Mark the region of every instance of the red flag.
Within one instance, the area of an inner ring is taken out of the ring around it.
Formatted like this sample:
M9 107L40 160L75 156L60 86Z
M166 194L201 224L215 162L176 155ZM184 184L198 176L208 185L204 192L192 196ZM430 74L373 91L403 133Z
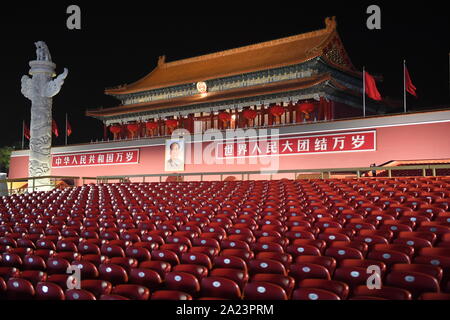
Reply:
M70 124L68 120L66 120L67 124L66 122L67 130L67 136L70 136L72 132L72 129Z
M55 120L53 118L52 120L52 132L57 138L59 135L59 133L57 125Z
M410 75L406 66L406 64L404 69L405 83L405 87L406 91L417 98L416 89L416 88L412 82L410 76Z
M376 83L374 78L369 73L365 71L364 73L365 81L365 90L367 95L374 100L380 101L381 100L382 100L381 96L376 86Z
M24 124L24 133L23 133L26 139L27 138L29 141L30 139L30 130L25 121L24 120L23 126Z

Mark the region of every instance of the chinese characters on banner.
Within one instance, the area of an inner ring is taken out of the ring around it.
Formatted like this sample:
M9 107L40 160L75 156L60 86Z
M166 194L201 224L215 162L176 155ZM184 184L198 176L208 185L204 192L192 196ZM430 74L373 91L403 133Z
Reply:
M106 165L129 164L135 164L139 162L139 149L135 149L129 150L108 151L85 153L68 154L52 155L52 167L66 167L83 166Z
M306 154L331 153L365 151L376 151L376 131L365 131L363 132L355 132L336 134L329 134L310 136L292 137L284 138L280 137L276 139L270 138L264 138L258 141L253 139L239 141L233 141L229 143L219 143L217 150L216 157L221 159L226 158L258 157L262 156Z

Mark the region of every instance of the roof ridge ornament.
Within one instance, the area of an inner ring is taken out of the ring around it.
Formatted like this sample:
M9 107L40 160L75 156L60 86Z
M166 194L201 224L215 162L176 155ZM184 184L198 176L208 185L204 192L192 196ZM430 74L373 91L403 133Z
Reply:
M331 30L336 29L337 25L336 18L336 16L331 16L333 17L326 17L325 20L326 29L329 30Z
M165 64L166 56L164 55L160 56L158 58L158 66L161 66Z

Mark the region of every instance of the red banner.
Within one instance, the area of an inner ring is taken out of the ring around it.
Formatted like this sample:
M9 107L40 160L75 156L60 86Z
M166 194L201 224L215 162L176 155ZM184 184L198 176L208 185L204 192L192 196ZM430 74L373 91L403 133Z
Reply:
M64 154L52 155L52 167L67 167L90 166L108 165L129 164L135 164L139 163L139 149L135 149L131 150L123 150L105 151L85 153Z
M271 156L330 153L366 151L376 151L376 131L365 131L363 132L353 132L308 136L286 137L288 138L278 137L277 139L271 138L250 139L238 141L231 141L228 143L219 143L217 150L216 157L220 159Z

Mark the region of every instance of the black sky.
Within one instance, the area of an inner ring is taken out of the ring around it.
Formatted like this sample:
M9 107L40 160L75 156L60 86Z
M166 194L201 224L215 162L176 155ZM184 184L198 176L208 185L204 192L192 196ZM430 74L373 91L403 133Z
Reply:
M444 2L428 2L427 6L417 5L410 1L353 1L307 1L232 2L228 1L190 2L145 2L123 1L119 3L87 2L74 1L69 3L45 1L38 5L29 5L18 2L1 11L0 32L3 45L0 50L0 73L3 92L1 101L3 113L0 129L0 146L17 144L21 139L22 119L30 120L30 102L20 94L20 78L29 71L28 61L35 58L34 41L42 40L47 43L59 74L65 67L69 68L69 75L60 93L54 100L53 115L63 133L65 112L68 113L74 131L68 143L88 142L102 137L102 124L97 120L84 116L85 109L116 106L118 101L103 94L104 88L135 81L149 73L155 67L158 56L165 54L167 61L171 61L293 35L323 28L325 16L337 16L338 31L354 65L359 69L364 65L370 73L382 75L385 80L378 86L382 95L402 100L403 91L402 62L406 58L412 80L418 89L419 99L409 101L414 109L444 107L449 105L449 86L450 16ZM82 11L82 31L69 31L66 27L66 7L71 4L78 4ZM382 12L382 29L373 31L366 29L366 7L371 4L380 5ZM54 141L54 145L62 145L65 139L62 135Z

